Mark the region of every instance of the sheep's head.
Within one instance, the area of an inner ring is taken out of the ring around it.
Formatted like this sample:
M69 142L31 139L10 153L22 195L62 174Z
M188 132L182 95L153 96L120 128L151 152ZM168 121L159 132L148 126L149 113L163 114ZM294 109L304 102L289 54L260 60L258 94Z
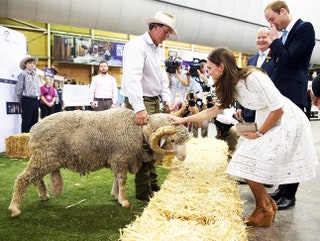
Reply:
M154 151L162 155L174 153L177 158L182 161L186 158L186 142L190 139L190 135L187 129L182 125L173 126L169 125L167 126L160 127L150 135L149 142L150 148Z

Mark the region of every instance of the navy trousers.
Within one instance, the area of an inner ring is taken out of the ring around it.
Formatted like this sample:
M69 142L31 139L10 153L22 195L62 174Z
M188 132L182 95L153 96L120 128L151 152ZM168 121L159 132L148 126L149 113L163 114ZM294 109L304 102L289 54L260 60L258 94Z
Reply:
M39 102L37 98L25 97L24 95L21 100L21 106L22 112L21 116L22 118L21 131L22 133L26 133L30 132L31 127L38 122L39 116Z

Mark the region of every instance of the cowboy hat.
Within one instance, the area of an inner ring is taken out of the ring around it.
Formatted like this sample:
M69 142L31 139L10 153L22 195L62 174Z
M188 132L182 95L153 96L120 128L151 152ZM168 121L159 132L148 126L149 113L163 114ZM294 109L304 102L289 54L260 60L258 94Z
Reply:
M22 70L26 69L26 65L25 67L26 62L30 61L28 60L33 60L35 64L37 63L38 59L38 58L30 56L31 55L28 55L24 57L20 62L20 67Z
M175 28L175 16L169 13L161 11L158 11L153 18L144 18L145 23L148 25L149 25L152 23L156 23L165 25L169 27L173 30L173 35L179 36L177 31Z

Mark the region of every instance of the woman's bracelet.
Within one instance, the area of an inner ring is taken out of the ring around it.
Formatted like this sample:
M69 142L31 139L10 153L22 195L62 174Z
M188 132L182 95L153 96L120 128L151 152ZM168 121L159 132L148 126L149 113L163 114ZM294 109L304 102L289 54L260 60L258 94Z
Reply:
M258 131L255 133L260 137L261 137L265 134L263 134Z

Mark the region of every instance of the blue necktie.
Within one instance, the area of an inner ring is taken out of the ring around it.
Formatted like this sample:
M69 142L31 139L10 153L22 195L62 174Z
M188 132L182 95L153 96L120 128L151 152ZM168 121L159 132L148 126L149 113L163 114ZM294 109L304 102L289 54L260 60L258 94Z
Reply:
M285 44L286 39L288 31L286 30L284 30L282 37L282 43Z

